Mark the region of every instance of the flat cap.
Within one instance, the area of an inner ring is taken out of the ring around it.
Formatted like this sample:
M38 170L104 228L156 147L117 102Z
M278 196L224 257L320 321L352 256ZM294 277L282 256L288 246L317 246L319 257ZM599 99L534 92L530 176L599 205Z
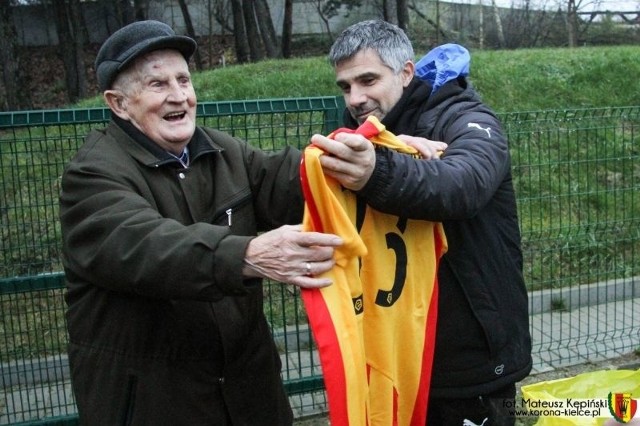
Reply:
M160 49L175 49L182 53L187 62L195 51L197 44L192 38L185 36L178 36L170 26L161 22L152 20L146 20L132 23L116 31L103 43L96 57L95 66L98 84L100 91L108 90L119 72L141 55Z

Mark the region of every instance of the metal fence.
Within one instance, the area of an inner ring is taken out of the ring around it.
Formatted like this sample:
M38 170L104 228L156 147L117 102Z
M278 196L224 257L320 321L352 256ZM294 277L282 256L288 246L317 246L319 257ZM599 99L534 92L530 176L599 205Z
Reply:
M604 355L605 349L625 353L640 347L637 304L620 312L598 311L597 321L615 326L599 327L572 313L580 309L596 309L604 303L617 301L620 305L640 295L640 194L640 107L509 113L499 115L510 139L525 258L525 278L529 288L535 367L556 366ZM63 168L90 128L103 126L110 116L106 109L90 109L0 113L0 312L0 366L2 370L0 424L75 424L75 410L65 354L67 337L64 320L63 283L60 260L60 231L57 218L60 177ZM316 98L204 103L198 106L199 123L229 132L269 151L287 144L304 147L312 133L327 133L341 125L342 98ZM298 416L326 409L321 372L299 295L290 288L269 281L265 287L265 311L283 358L283 378ZM551 311L560 316L544 317L539 315Z

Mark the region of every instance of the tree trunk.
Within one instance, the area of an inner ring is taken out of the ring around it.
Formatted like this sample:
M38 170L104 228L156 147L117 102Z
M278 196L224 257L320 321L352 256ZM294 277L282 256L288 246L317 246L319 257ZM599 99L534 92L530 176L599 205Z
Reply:
M500 48L504 48L506 43L505 44L505 39L501 20L498 7L495 0L492 0L491 5L492 3L492 8L497 34L498 39Z
M436 19L435 23L436 35L436 45L440 44L441 31L440 12L440 0L435 0L436 5Z
M255 11L259 29L268 58L275 58L279 57L279 52L277 38L270 12L269 7L266 0L255 0Z
M136 21L139 21L148 19L149 0L134 0L134 4L135 16Z
M396 6L397 10L397 25L407 33L409 26L409 21L408 4L407 0L397 0Z
M236 56L238 63L246 63L250 61L249 44L246 35L243 12L242 0L231 0L233 19L233 31L235 44Z
M122 27L131 23L135 21L135 11L130 1L128 0L119 0L116 4L116 9L117 7L119 21ZM59 2L54 0L54 3ZM59 0L60 1L64 0Z
M207 0L207 12L208 22L207 37L208 41L207 46L207 50L209 61L209 68L212 68L214 64L213 63L213 15L214 11L213 10L212 0Z
M70 16L71 18L70 25L73 42L74 66L77 77L77 95L79 99L85 98L88 94L84 50L88 36L81 10L80 0L70 0Z
M116 19L111 19L111 16L118 11L117 3L114 4L112 1L104 0L97 0L98 8L100 12L98 16L102 23L96 23L97 26L104 26L107 31L107 36L110 35L118 29L122 27L120 22L120 18L116 15Z
M397 25L398 21L397 4L396 0L383 0L383 12L384 20Z
M0 90L0 99L4 99L0 104L0 108L4 111L11 111L31 108L31 104L26 76L26 73L20 72L22 63L17 44L17 34L11 18L11 8L8 1L0 1L0 36L4 42L4 46L0 51L0 67L2 74L2 78Z
M433 27L436 34L436 45L440 44L439 40L448 38L446 33L441 27L439 23L440 22L439 5L439 0L435 0L436 8L436 14L435 21L427 16L423 13L414 5L411 6L411 8L416 15L418 17L425 20L427 23Z
M568 0L567 7L567 21L568 43L569 47L573 48L577 46L577 10L575 0Z
M292 28L292 22L293 0L285 0L284 9L284 15L282 33L282 56L285 58L290 58L291 54Z
M251 62L256 62L264 59L264 54L260 40L260 36L254 6L254 0L243 0L243 14L246 31L247 40L252 40L248 43L250 54L250 58Z
M182 12L183 17L188 35L195 40L197 39L196 36L190 13L186 4L185 0L178 0L179 5ZM203 68L201 57L198 49L197 48L193 55L195 64L197 70L201 71Z
M479 49L484 49L484 7L482 1L483 0L479 0L479 11L478 15L479 25Z
M233 31L232 21L234 17L233 12L233 2L228 0L208 0L211 1L212 11L212 15L208 18L212 18L220 25L221 29L220 35L224 35L226 31L231 34L235 31ZM229 13L229 9L231 6L231 13Z
M82 33L75 27L73 22L79 23L80 15L79 11L80 9L79 0L69 0L69 2L64 1L54 2L54 11L56 19L56 26L58 34L58 52L63 62L67 92L68 101L72 103L87 96L85 71L84 64L84 55Z
M327 18L323 12L324 1L322 0L316 0L315 3L316 10L319 16L323 22L327 32L328 37L331 42L333 42L333 36L331 30L329 19Z

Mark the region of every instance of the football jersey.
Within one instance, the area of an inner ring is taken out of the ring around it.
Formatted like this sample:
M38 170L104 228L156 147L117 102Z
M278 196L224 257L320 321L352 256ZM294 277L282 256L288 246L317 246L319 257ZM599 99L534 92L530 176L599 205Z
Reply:
M440 258L446 250L446 240L441 223L409 219L380 212L368 206L352 192L344 188L335 180L323 174L319 159L324 151L310 144L305 150L301 164L301 178L305 199L304 230L338 234L345 241L335 252L336 266L325 274L334 281L331 286L320 289L303 289L301 293L320 359L329 406L329 416L332 425L425 425L437 316L437 270ZM373 116L356 129L337 129L329 137L342 132L361 133L374 144L418 157L418 153L390 132Z

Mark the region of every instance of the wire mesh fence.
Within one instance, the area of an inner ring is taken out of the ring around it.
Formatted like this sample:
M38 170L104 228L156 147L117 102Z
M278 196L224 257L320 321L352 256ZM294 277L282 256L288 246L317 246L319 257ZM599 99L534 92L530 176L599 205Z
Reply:
M640 346L640 281L639 277L640 243L640 162L640 146L639 107L542 111L504 114L502 118L511 144L514 176L522 234L525 263L524 272L530 295L531 330L534 343L534 364L539 370L637 351Z
M634 302L640 298L640 195L640 107L552 111L517 112L500 114L511 145L513 170L523 239L525 280L530 291L531 329L534 341L534 368L542 369L635 350L640 347L640 304ZM63 168L91 127L102 127L110 117L106 109L85 109L0 113L0 311L0 365L2 369L2 397L0 401L0 424L74 424L75 408L67 370L64 283L60 258L60 231L57 218L60 179ZM304 147L312 133L326 133L338 127L343 106L341 98L311 98L205 103L198 106L198 123L224 130L268 151L287 145ZM297 416L326 411L322 374L299 293L276 282L265 282L265 311L283 359L283 378ZM603 304L615 301L615 309Z

